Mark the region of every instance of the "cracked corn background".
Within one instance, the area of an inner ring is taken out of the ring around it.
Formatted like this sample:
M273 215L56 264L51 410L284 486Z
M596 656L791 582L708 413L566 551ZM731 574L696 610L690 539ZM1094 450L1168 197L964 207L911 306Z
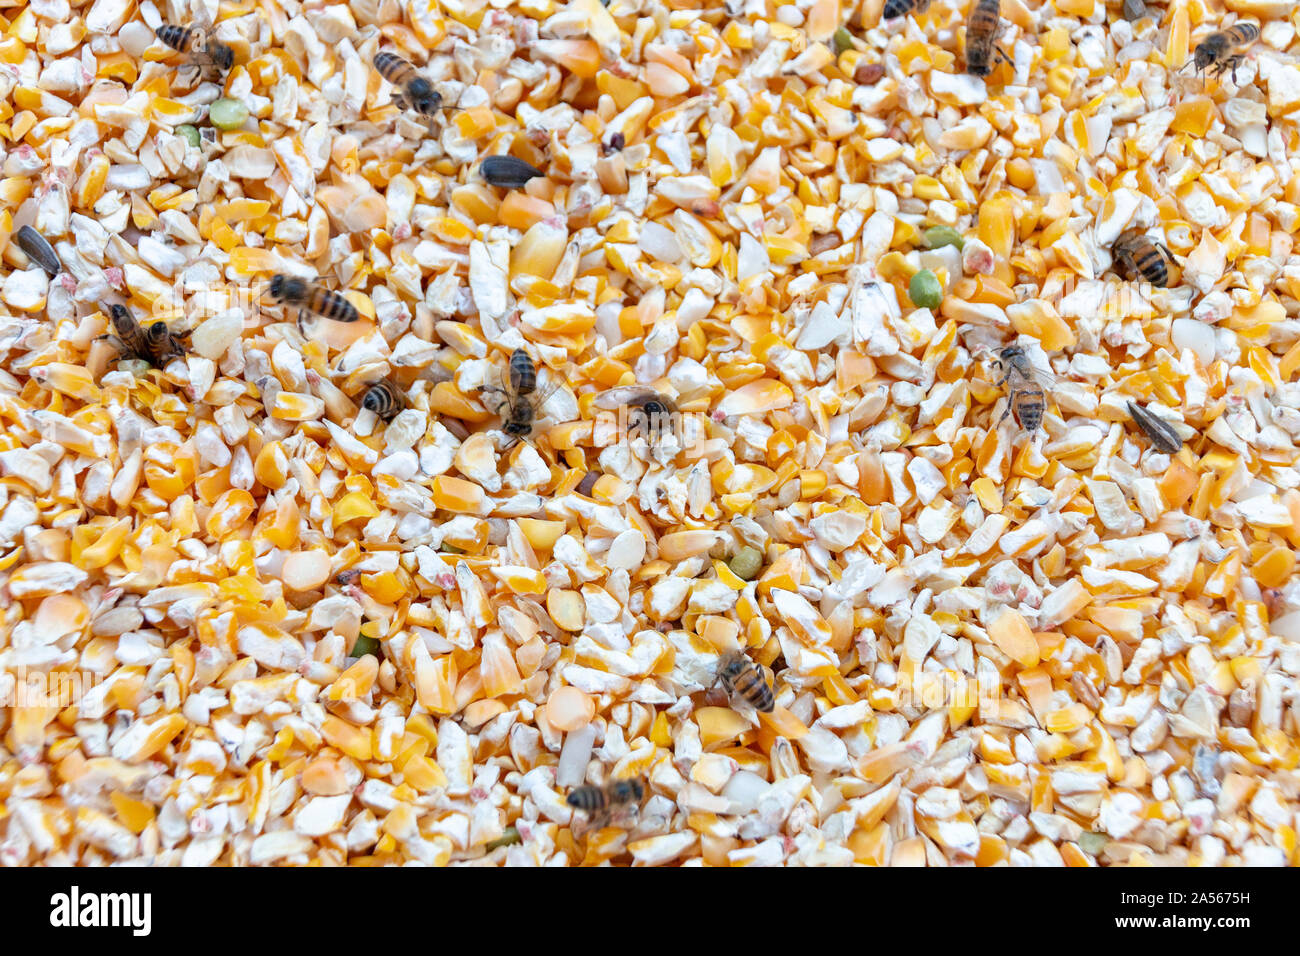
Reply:
M1281 0L1154 3L1133 23L1101 0L1003 0L1003 63L985 81L963 74L966 5L936 0L917 18L880 23L882 2L580 0L152 4L35 0L0 8L0 351L0 662L8 695L21 674L89 673L95 684L81 703L0 710L0 863L503 864L1281 865L1296 862L1300 658L1299 255L1300 13ZM688 448L615 442L592 405L599 391L639 383L659 387L702 431ZM506 445L476 387L494 383L513 348L525 346L557 390L530 442ZM192 332L185 359L151 371L98 340L113 301ZM994 426L1008 398L989 355L1012 343L1053 381L1040 431ZM344 291L363 319L308 328L255 294L279 271ZM184 58L153 39L160 23L211 24L236 55L222 88L181 79ZM641 775L649 786L638 815L586 833L564 800L573 787ZM1234 82L1178 73L1197 41L1242 17L1262 27ZM1129 227L1160 237L1176 256L1167 290L1119 282L1109 247ZM410 58L444 98L439 121L399 112L370 61L382 49ZM739 647L769 670L777 707L761 716L713 686L721 657ZM507 151L547 173L518 191L485 185L480 158ZM369 383L394 379L411 403L387 427L359 406ZM9 239L25 223L52 241L66 270L52 280ZM1130 400L1173 423L1184 447L1158 452L1128 416ZM931 704L910 690L930 679L951 691Z

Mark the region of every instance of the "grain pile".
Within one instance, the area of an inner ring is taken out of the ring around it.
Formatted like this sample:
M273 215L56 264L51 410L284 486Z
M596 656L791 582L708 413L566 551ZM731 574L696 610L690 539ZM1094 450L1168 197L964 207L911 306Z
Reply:
M359 0L349 3L26 0L0 9L0 609L0 863L299 864L1294 864L1300 747L1300 470L1300 255L1300 12L1283 0L1150 2L1137 20L1101 0L1003 0L1002 61L985 80L964 73L966 0L882 23L882 0L569 0ZM553 391L529 440L511 444L481 392L524 347ZM183 358L153 369L102 340L112 302L189 334ZM651 385L681 409L682 434L626 437L597 413L602 391ZM164 23L211 25L235 61L219 82L195 83L154 31ZM362 319L303 325L262 293L277 272L343 292ZM589 828L565 801L573 787L634 777L647 782L638 814ZM1203 37L1245 18L1262 31L1233 77L1178 73ZM1048 387L1041 427L1019 429L996 357L1015 344ZM1171 250L1167 288L1121 281L1110 246L1135 227ZM400 109L372 61L383 50L411 60L442 97L435 117ZM777 706L763 715L717 687L718 661L738 648L767 669ZM481 159L508 152L545 173L514 190L484 182ZM10 239L25 224L51 241L64 270L51 277ZM370 383L395 381L408 405L386 424L361 404ZM1161 451L1131 417L1130 401L1171 428L1182 448Z

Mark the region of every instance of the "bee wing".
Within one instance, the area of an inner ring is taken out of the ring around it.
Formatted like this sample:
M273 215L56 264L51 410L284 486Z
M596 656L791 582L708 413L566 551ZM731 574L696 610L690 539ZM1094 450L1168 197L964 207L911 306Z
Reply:
M550 382L543 390L528 397L533 400L533 407L536 409L538 417L545 416L544 407L548 401L560 388L564 383L558 379Z
M663 398L656 390L645 386L626 386L609 389L597 396L594 403L596 407L608 410L612 410L624 405L638 405L646 402Z

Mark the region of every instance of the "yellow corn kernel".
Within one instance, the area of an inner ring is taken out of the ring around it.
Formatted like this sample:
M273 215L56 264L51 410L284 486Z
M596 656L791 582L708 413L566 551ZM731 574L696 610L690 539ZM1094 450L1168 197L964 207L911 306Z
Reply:
M1038 643L1023 616L1013 609L1007 609L989 624L988 629L989 636L1004 653L1025 668L1035 667L1039 661L1039 648Z

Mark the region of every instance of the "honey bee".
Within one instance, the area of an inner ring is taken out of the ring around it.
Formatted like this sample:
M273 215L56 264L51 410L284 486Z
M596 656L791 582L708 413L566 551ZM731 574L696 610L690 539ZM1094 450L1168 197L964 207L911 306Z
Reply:
M1035 371L1023 349L1017 346L1009 346L1002 349L996 362L999 368L1005 368L1005 373L996 385L1011 384L1007 407L998 421L999 426L1014 410L1018 422L1022 428L1031 433L1039 427L1044 413L1046 393L1041 384L1037 381Z
M991 60L995 57L1010 64L1010 58L994 43L1002 28L1000 16L1000 0L975 0L967 22L966 41L967 73L981 77L987 76L991 70Z
M914 12L918 14L925 12L931 0L887 0L883 9L882 20L887 20L905 16Z
M519 395L527 395L535 392L537 376L535 364L527 352L522 347L513 351L508 364L510 385Z
M664 431L672 426L672 420L679 412L673 400L651 388L639 386L628 386L610 389L597 396L594 403L598 408L610 410L625 406L634 410L629 418L629 433L638 428L643 429L649 441L657 441Z
M427 119L434 116L441 107L442 96L434 90L429 80L421 75L411 63L393 53L381 52L374 57L373 64L380 75L394 86L400 88L402 92L393 96L394 102L402 109L411 109Z
M565 799L569 806L584 813L594 826L596 821L607 822L614 810L640 804L644 798L646 789L644 782L639 778L630 778L608 782L603 785L586 785L573 789Z
M199 28L162 24L156 31L157 38L168 47L188 55L190 62L189 66L196 71L196 77L205 74L218 81L234 64L234 53L231 47L218 41L209 31Z
M758 711L764 713L771 713L774 708L774 697L761 668L742 652L736 651L725 656L720 663L718 679L729 694L737 695Z
M171 361L184 355L184 350L179 341L181 336L171 332L166 323L160 319L144 330L128 308L117 303L108 307L113 332L100 337L117 347L123 358L139 359L161 368Z
M180 341L181 336L172 332L164 321L158 320L151 324L145 331L146 340L149 346L154 364L159 367L163 367L172 361L184 356L185 350Z
M355 322L361 317L355 306L340 294L329 290L319 284L277 273L271 280L269 293L279 303L298 307L298 327L302 330L305 314L312 313L338 322Z
M1168 281L1168 269L1166 259L1170 262L1174 261L1173 255L1164 244L1146 235L1139 229L1132 229L1123 233L1112 246L1112 256L1127 279L1134 280L1139 277L1157 287L1164 288Z
M407 406L408 402L404 393L391 381L386 378L370 384L362 399L362 406L372 412L383 422L389 422Z
M1260 35L1258 24L1243 22L1223 31L1213 33L1195 47L1192 59L1183 67L1194 66L1197 73L1203 73L1208 70L1216 77L1226 71L1230 72L1235 83L1235 71L1245 57L1245 51Z
M502 376L500 386L481 385L477 391L502 395L493 412L503 419L502 431L512 437L506 448L512 447L515 443L531 434L540 409L553 392L560 386L556 382L543 394L539 396L536 391L537 381L536 367L531 357L523 348L517 348L512 354L508 364L508 373Z

